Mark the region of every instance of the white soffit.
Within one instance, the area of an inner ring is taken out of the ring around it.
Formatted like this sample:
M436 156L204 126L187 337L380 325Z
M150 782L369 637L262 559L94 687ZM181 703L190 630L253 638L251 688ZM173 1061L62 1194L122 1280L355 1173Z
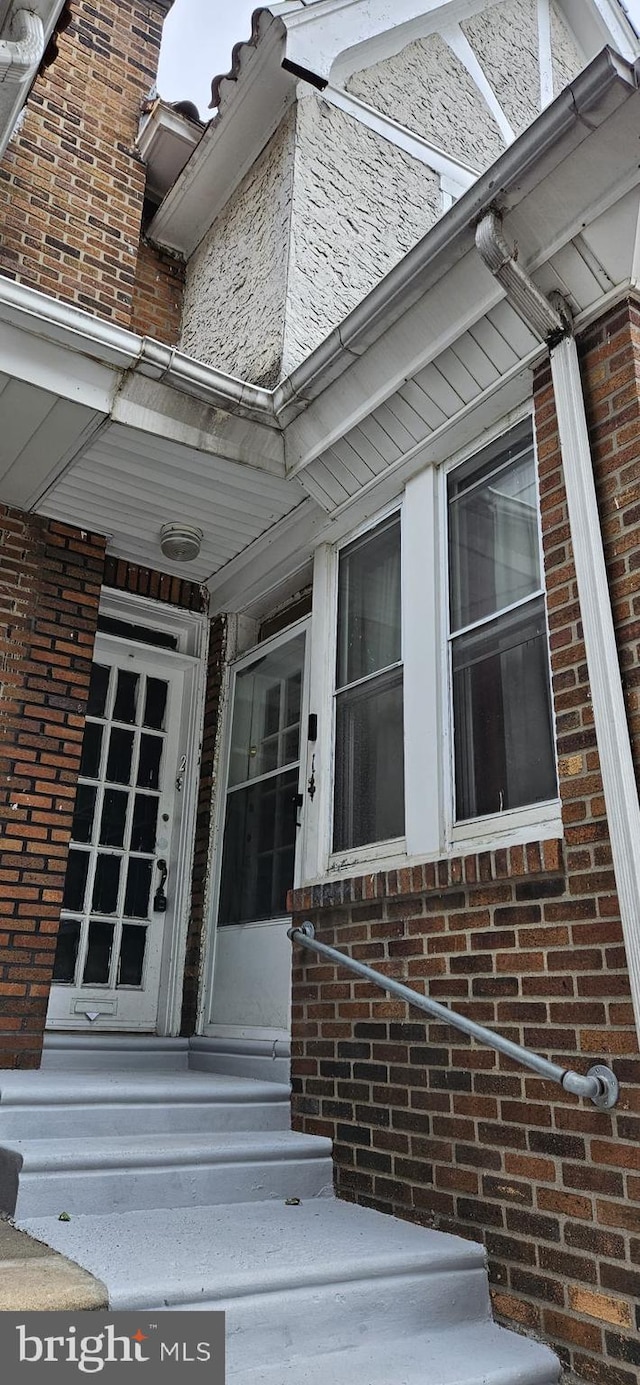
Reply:
M151 198L160 201L173 185L185 166L204 133L204 126L188 117L161 100L156 100L152 109L142 120L136 145L147 167L147 192Z
M68 464L102 423L105 413L20 380L13 375L0 373L0 436L2 443L0 458L0 501L10 506L29 510L46 488L51 476Z
M203 581L307 499L300 484L268 475L245 464L241 465L116 424L108 426L49 492L37 512L109 536L109 552L139 563ZM162 525L169 522L188 523L205 532L200 557L189 565L168 563L161 555L159 535Z

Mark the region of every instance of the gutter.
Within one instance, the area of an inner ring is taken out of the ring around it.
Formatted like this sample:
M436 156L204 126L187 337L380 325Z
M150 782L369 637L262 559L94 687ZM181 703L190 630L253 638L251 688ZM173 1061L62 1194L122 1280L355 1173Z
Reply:
M20 328L46 341L81 353L99 362L162 382L226 412L247 417L274 429L278 426L274 416L271 392L226 374L150 337L144 337L93 316L78 308L11 280L0 278L0 321Z
M620 912L637 1030L640 1035L640 808L615 633L577 347L569 315L547 300L516 260L502 234L500 220L495 212L489 212L478 225L476 239L477 252L505 291L507 299L533 332L549 346L549 351L567 501L568 514L593 711Z
M424 237L297 369L276 388L272 401L279 426L284 427L312 401L332 378L347 369L353 358L358 356L425 290L431 280L443 272L435 263L441 257L459 254L459 242L467 237L472 248L474 225L499 197L523 180L523 175L576 124L583 121L589 131L595 126L584 118L604 99L618 80L635 91L639 84L639 64L630 64L607 47L500 157Z

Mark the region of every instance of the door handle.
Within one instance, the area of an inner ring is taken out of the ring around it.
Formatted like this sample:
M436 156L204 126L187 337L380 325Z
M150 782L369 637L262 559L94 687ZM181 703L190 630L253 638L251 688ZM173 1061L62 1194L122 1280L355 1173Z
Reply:
M153 906L154 912L164 913L167 909L167 897L165 891L165 886L168 874L168 867L165 859L159 859L156 864L161 876L159 884L154 895Z

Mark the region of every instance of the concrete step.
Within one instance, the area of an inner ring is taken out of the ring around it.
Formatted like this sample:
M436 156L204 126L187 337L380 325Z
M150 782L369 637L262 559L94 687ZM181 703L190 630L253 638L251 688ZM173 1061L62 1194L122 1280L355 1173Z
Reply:
M359 1385L556 1385L560 1368L549 1351L498 1329L491 1321L484 1250L473 1242L420 1228L329 1197L287 1206L280 1201L101 1217L77 1216L70 1223L34 1218L21 1222L25 1229L75 1260L107 1284L111 1309L160 1310L174 1308L192 1310L223 1309L226 1315L228 1379L237 1385Z
M332 1191L331 1141L288 1131L236 1131L213 1134L187 1134L4 1141L0 1151L0 1210L17 1219L42 1215L128 1212L141 1209L169 1209L296 1197L313 1198Z
M167 1038L151 1035L81 1032L71 1034L48 1031L45 1037L40 1070L54 1071L84 1068L88 1070L112 1070L116 1065L119 1070L142 1071L159 1069L188 1070L190 1041L186 1038Z
M13 1139L47 1138L166 1133L288 1129L290 1122L289 1091L284 1085L204 1073L172 1070L110 1072L90 1069L63 1072L49 1069L32 1072L9 1071L0 1074L0 1144Z

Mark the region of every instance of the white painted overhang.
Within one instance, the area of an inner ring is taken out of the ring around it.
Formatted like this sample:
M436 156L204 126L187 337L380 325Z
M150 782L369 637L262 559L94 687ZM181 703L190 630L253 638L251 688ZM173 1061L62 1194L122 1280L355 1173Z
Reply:
M202 137L205 126L200 122L190 118L173 105L156 98L142 116L137 141L137 147L147 169L146 192L152 201L159 203L173 185Z
M273 392L239 381L161 344L134 335L12 282L0 281L0 437L0 500L108 534L111 552L133 561L166 568L158 547L161 524L176 519L206 530L199 564L167 569L208 582L215 609L236 610L301 567L318 539L334 539L400 494L409 475L470 445L531 395L531 369L547 350L515 314L475 249L476 222L492 206L502 211L505 235L544 292L560 289L581 326L638 283L640 179L637 157L640 99L635 69L605 50L296 371Z

